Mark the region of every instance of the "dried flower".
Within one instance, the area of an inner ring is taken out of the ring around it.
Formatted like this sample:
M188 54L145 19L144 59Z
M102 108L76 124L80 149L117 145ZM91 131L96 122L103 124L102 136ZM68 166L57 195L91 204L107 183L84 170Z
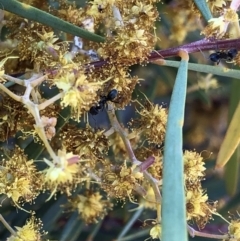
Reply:
M55 128L57 121L57 119L53 117L51 118L47 118L49 117L42 116L41 118L43 126L44 126L46 136L48 140L51 140L53 136L55 136L56 131Z
M70 200L70 204L68 206L72 207L73 209L77 209L80 216L86 223L90 223L97 222L97 220L102 219L107 213L107 211L112 209L113 205L108 200L104 200L103 196L98 192L92 192L88 191L83 195L78 195Z

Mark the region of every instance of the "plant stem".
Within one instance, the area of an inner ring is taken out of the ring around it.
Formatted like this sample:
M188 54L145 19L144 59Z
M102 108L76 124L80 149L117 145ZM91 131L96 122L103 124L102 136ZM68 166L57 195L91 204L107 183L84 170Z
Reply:
M2 77L7 80L15 83L20 85L24 85L24 80L19 79L11 76L7 75L4 74Z
M63 97L64 93L65 92L62 92L58 94L50 99L49 99L42 103L38 105L38 109L41 110L45 109L46 107L52 104L56 101Z
M214 239L218 239L222 240L229 239L229 235L227 234L221 235L206 233L197 231L188 225L188 232L191 237L199 236L200 237L210 238Z
M123 141L130 159L132 162L132 163L137 165L137 166L142 164L136 157L132 149L131 143L130 142L125 131L121 126L118 121L116 116L115 113L113 105L109 103L108 106L108 110L107 112L112 126L118 134L119 134ZM148 181L152 187L153 188L156 200L157 213L157 217L160 222L161 219L161 209L160 211L161 196L158 186L157 181L153 178L151 174L149 174L146 170L144 171L143 172L144 176Z
M53 150L50 145L47 139L40 115L39 110L39 105L32 102L29 97L34 87L40 84L46 79L46 74L45 76L41 76L41 77L34 80L30 79L26 81L25 82L26 88L25 92L23 96L18 96L13 93L2 84L0 82L0 88L12 98L17 101L22 102L32 115L34 117L36 125L34 125L36 131L43 142L48 152L52 159L56 162L58 162L58 158ZM45 105L41 106L40 104L40 107L45 107L43 106ZM59 97L59 95L56 96Z
M202 51L216 50L217 47L219 51L220 50L224 50L233 48L239 50L240 50L240 40L238 37L237 39L223 40L210 41L206 39L204 39L187 44L176 47L163 50L155 51L152 52L148 58L148 62L154 61L160 59L177 56L179 56L178 53L180 49L187 51L189 53L194 53ZM96 68L100 68L104 65L106 65L108 61L106 60L99 60L101 61L97 61L90 64L91 67L86 67L87 70L91 68L92 67Z
M123 129L119 123L115 114L115 111L113 105L109 103L108 106L108 115L112 126L118 134L119 134L123 141L130 159L133 163L134 164L138 165L142 163L136 158L131 146L131 144L128 138L127 139L127 134L124 129Z
M21 102L21 97L16 95L16 94L13 93L7 88L2 84L0 82L0 89L10 96L11 98L19 102Z
M0 220L2 223L9 231L13 236L17 236L17 234L6 221L2 215L0 213Z

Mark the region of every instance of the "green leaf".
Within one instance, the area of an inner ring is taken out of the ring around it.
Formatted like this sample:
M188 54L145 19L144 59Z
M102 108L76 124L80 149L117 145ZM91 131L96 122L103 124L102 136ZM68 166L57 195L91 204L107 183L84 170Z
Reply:
M79 236L81 232L82 232L85 225L83 221L81 220L77 220L77 221L74 226L74 232L70 235L69 236L67 240L70 241L77 241L79 240Z
M71 237L73 233L75 233L76 228L79 229L79 224L78 222L78 227L75 227L77 222L79 221L78 216L79 216L77 211L73 213L67 223L64 227L64 228L61 235L60 241L62 241L69 240Z
M227 163L239 144L240 142L240 127L239 123L240 115L240 101L238 101L238 106L236 109L230 124L227 131L226 135L220 148L220 150L217 158L216 165L217 168L222 167Z
M229 216L229 213L233 213L234 212L238 209L239 205L240 196L240 192L238 193L226 203L226 205L222 207L219 211L220 214L224 216ZM218 186L219 188L219 185Z
M189 63L188 69L194 71L205 73L210 73L216 75L222 76L229 77L237 79L240 79L240 70L233 69L229 69L223 68L219 66L214 66L199 64ZM174 67L178 68L179 66L179 61L176 61L164 60L164 66Z
M48 207L47 211L41 219L44 225L43 229L48 231L50 232L53 228L54 230L54 224L61 215L63 210L62 209L60 206L65 203L66 203L66 197L62 196L51 205L53 206Z
M142 240L144 239L141 237L148 235L149 237L150 228L146 228L148 229L141 230L137 232L134 232L134 233L124 237L125 238L117 239L117 241L130 241L137 240L137 238L141 238L143 239L139 239ZM145 238L144 240L146 240Z
M239 162L240 152L240 148L238 145L238 147L235 151L226 165L225 171L224 173L224 177L226 185L227 192L232 196L236 194L237 187L239 175ZM229 122L230 122L240 100L240 96L239 92L240 88L240 82L237 80L233 80L232 83L230 100L229 115Z
M228 194L232 196L236 194L237 187L238 183L239 171L239 164L240 148L237 148L231 157L226 165L226 168L224 173L224 177Z
M184 114L186 95L187 81L188 65L188 61L182 60L179 67L173 91L170 104L168 117L164 151L163 168L163 182L162 215L162 241L184 241L188 240L187 235L186 212L186 207L184 185L184 168L182 146L182 130L184 119Z
M128 232L139 217L142 213L144 209L143 205L142 207L139 207L136 212L135 212L127 223L123 228L121 232L118 236L117 240L121 240L121 238L123 238L127 232Z

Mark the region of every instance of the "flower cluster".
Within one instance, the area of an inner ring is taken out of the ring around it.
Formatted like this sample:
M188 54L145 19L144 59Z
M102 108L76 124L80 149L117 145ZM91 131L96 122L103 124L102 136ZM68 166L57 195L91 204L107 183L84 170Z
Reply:
M228 238L227 241L238 241L240 238L240 224L239 219L235 220L231 220L231 222L228 227L229 240Z
M32 216L26 223L23 227L16 227L17 230L15 235L13 235L8 238L7 237L7 241L40 241L42 236L46 235L46 233L42 231L41 230L43 225L42 224L41 220L36 218L35 216Z
M238 22L238 15L234 9L229 8L229 6L226 1L217 1L217 3L215 2L209 3L212 4L211 8L213 12L217 7L218 11L216 12L220 13L220 16L213 18L208 21L209 23L202 32L207 38L214 38L219 39L224 38L222 39L228 38L230 37L228 32L227 31L227 30L229 23L234 23ZM238 36L237 32L234 33L234 35Z
M153 228L151 228L150 233L151 238L154 239L159 239L161 236L162 229L160 225L159 224L155 224Z
M57 43L58 39L54 34L51 28L47 27L35 22L31 22L25 19L17 18L16 17L7 23L10 28L18 24L22 24L23 27L9 35L9 38L16 40L18 44L17 44L15 48L18 52L20 61L29 61L33 63L35 70L39 71L40 69L45 68L50 66L54 67L54 66L59 58L59 56L63 55L66 50L66 43L61 44L61 46Z
M28 159L27 157L21 149L17 147L14 150L12 154L11 152L11 157L3 159L0 166L1 170L0 175L0 193L8 196L8 198L11 198L14 204L17 206L22 203L28 202L32 202L39 194L42 189L43 178L41 174L37 169L33 161Z
M103 196L98 192L94 192L88 191L83 195L83 194L76 195L78 196L69 199L69 203L67 206L74 210L77 209L78 212L81 218L82 219L87 223L92 223L96 222L100 219L101 219L106 215L108 211L112 209L113 205L109 200L105 200Z
M204 227L208 221L208 220L212 218L212 214L216 211L216 207L217 203L211 204L208 200L208 196L202 187L201 182L204 178L205 174L204 172L206 168L204 166L203 158L198 153L189 151L184 151L184 167L185 185L186 199L187 205L186 203L187 213L187 220L195 220L200 228Z
M109 61L118 64L128 66L132 65L138 61L144 61L153 48L156 40L155 36L153 34L153 30L154 23L158 18L158 13L156 7L152 5L152 1L145 1L144 4L138 1L118 1L120 0L112 1L105 1L94 0L91 4L87 11L90 16L96 20L96 25L101 22L106 22L106 28L111 29L115 34L107 36L106 42L102 44L98 50L99 55L105 59L110 57Z
M144 137L144 139L148 140L149 143L153 143L157 145L161 145L163 142L165 137L167 118L167 109L162 107L157 104L153 104L148 100L147 99L144 106L141 106L141 110L136 112L138 112L140 116L140 118L131 122L130 125L134 127L137 132L142 134Z
M212 216L212 214L216 211L216 207L217 203L210 203L208 200L208 196L202 187L201 182L204 178L205 174L204 172L206 168L205 168L204 164L203 159L199 153L191 151L184 151L184 171L185 187L186 201L187 217L187 221L195 220L199 227L203 228L208 221ZM136 152L137 157L141 160L146 159L146 156L154 156L155 161L152 165L148 170L151 175L159 181L159 185L162 186L163 162L163 156L159 150L155 148L146 148L140 147ZM152 191L150 187L146 188L148 194L146 195L144 199L141 199L141 204L146 208L156 209L156 204Z
M189 1L177 1L173 9L170 5L169 8L169 14L172 22L171 29L171 35L170 33L169 39L176 42L180 45L185 40L189 33L190 32L194 31L200 27L196 22L196 18L200 17L200 15L199 10L198 10L193 2ZM170 41L166 41L166 44L168 48L170 43Z
M61 103L63 107L70 106L72 110L72 116L77 120L79 120L80 116L85 112L89 110L91 106L97 98L97 92L101 87L108 79L101 81L90 81L87 75L74 64L68 64L54 77L53 81L59 89L63 90L63 97ZM73 70L78 71L76 75Z
M126 161L125 163L117 168L118 167L115 167L115 171L111 170L111 165L109 168L105 168L102 177L102 185L101 185L103 189L110 197L114 197L118 199L125 200L128 198L132 200L136 190L137 190L143 180L143 174L140 172L134 172L134 170L136 166L132 166L128 167Z
M131 132L126 131L118 122L113 109L125 108L132 101L132 94L141 78L130 74L130 67L136 64L145 64L158 41L155 24L160 19L156 3L161 0L133 0L129 1L115 0L91 0L82 8L78 8L77 4L60 1L58 7L49 9L51 14L94 33L99 31L104 37L94 36L106 41L92 42L79 36L72 36L65 34L56 36L57 31L48 26L4 13L0 9L0 33L5 24L9 32L1 43L0 82L0 141L7 141L19 131L24 139L28 132L36 140L41 140L42 147L46 151L35 157L48 166L43 170L38 170L33 160L29 160L21 148L16 148L0 162L0 193L10 198L17 207L26 202L33 202L42 190L51 192L49 199L58 192L66 194L71 211L77 210L80 217L87 223L93 223L104 217L114 206L105 196L123 201L139 201L140 205L157 212L157 218L150 232L151 238L160 238L162 230L160 224L161 192L163 176L163 148L168 114L167 109L146 99L144 105L137 101L140 106L136 112L140 117L130 122ZM194 220L200 228L204 227L216 209L216 203L209 203L207 194L200 184L206 174L203 159L197 152L185 151L183 157L187 218L187 222ZM199 12L191 1L180 1L169 16L174 16L169 38L180 43L186 38L188 32L196 30L195 17ZM209 20L209 24L202 32L206 37L223 38L229 37L226 31L228 24L238 22L238 16L226 1L209 1L210 9L217 12L221 15ZM41 240L40 223L34 216L22 227L16 227L16 232L7 241ZM107 131L90 127L87 117L78 127L74 121L80 122L88 113L93 105L98 111L107 107L112 128ZM238 221L232 221L229 227L229 234L233 240L239 239ZM11 75L16 71L31 72L22 78L15 78ZM6 87L9 81L21 86L19 93L13 88ZM113 100L107 97L112 89L117 89L117 97ZM68 111L68 106L71 111L63 117L60 113ZM239 53L234 60L240 62ZM47 9L44 2L40 7ZM85 184L85 191L79 189ZM98 184L99 191L93 191ZM71 118L71 124L66 123ZM35 4L38 1L29 1ZM41 91L46 87L47 91Z
M96 130L92 128L88 125L84 128L80 129L73 125L68 124L64 127L62 133L61 131L60 137L62 141L62 145L66 148L67 151L80 156L82 160L83 159L88 160L94 163L96 159L97 160L101 160L102 156L103 158L108 152L109 145L108 140L104 134L104 130Z
M59 150L58 152L58 156L57 158L58 162L54 163L53 162L46 159L44 159L44 160L49 167L44 170L43 169L44 181L44 188L45 190L49 190L51 191L51 195L49 199L58 191L65 192L68 196L71 195L71 191L75 188L76 188L77 184L81 182L82 180L80 177L81 174L80 169L78 164L79 160L79 157L70 153L66 153L66 151L64 150Z

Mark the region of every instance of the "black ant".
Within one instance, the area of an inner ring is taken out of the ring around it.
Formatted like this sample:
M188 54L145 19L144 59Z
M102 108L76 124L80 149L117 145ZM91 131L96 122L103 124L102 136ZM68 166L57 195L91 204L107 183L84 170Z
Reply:
M89 113L93 115L97 115L100 111L104 109L104 108L107 104L107 101L111 101L114 102L113 100L117 97L118 91L115 89L114 89L110 91L107 96L101 96L101 98L97 105L91 107L89 111Z
M219 64L221 60L225 60L230 62L231 61L235 58L238 53L238 50L236 49L231 49L226 52L227 51L218 51L215 53L210 54L209 58L211 61L216 63Z

